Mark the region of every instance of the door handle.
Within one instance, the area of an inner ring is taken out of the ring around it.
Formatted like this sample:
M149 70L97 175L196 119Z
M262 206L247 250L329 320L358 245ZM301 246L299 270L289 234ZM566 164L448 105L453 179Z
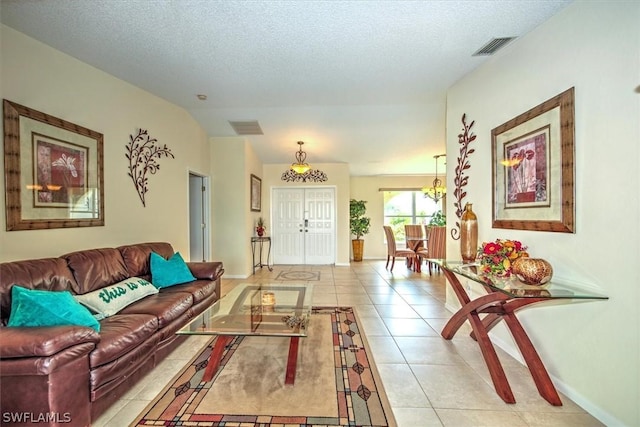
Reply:
M305 218L304 223L305 228L308 227L309 223L309 221L310 220L306 219Z

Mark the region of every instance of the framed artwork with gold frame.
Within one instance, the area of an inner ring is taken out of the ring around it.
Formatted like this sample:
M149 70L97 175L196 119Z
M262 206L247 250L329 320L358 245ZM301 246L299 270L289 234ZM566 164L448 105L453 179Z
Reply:
M104 226L103 161L103 134L4 99L3 105L4 123L4 146L6 225L7 231L98 226Z
M250 176L250 210L256 212L261 212L261 179L252 173Z
M492 197L493 228L497 228L575 233L575 209L574 178L575 174L574 153L574 87L548 100L492 130Z

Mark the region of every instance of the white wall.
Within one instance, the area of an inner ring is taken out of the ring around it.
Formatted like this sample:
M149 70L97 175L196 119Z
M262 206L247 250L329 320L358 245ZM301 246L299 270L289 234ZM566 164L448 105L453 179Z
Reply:
M638 250L640 210L638 188L640 96L636 88L640 82L640 1L576 1L533 32L511 44L481 67L450 88L447 101L447 153L459 153L457 137L462 128L460 120L463 113L476 122L474 130L478 138L473 144L476 151L470 158L468 201L473 202L480 226L480 241L508 238L520 240L529 246L531 255L547 259L554 266L555 278L592 286L611 298L604 302L545 304L520 311L520 318L559 388L608 425L640 426L640 342ZM491 129L571 87L575 87L575 177L576 233L571 234L495 229L491 228ZM517 353L506 330L501 328L493 334L512 352ZM449 189L453 187L454 162L447 165ZM459 244L449 239L448 250L459 257ZM448 216L448 226L453 227L454 216Z
M0 203L0 261L61 255L66 252L89 248L114 246L145 241L167 241L189 258L188 170L206 173L210 170L207 139L203 130L185 110L34 40L6 26L1 27L1 94L3 98L104 134L104 180L105 226L64 229L7 232L4 197ZM152 137L170 148L176 159L165 158L159 159L160 169L155 175L149 175L149 190L146 196L147 208L143 207L132 182L128 175L128 162L125 156L125 146L138 128L147 129ZM4 188L4 174L0 174L0 188Z
M249 207L245 201L246 197L245 187L248 186L245 167L245 142L243 138L210 138L211 154L213 201L212 211L216 212L212 225L214 253L218 254L218 259L224 263L226 277L246 277L247 268L245 267L247 239L244 239Z

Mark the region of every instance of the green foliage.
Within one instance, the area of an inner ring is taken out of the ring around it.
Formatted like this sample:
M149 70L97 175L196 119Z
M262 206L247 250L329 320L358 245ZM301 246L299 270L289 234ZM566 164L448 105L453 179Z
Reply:
M431 218L428 225L435 226L445 226L446 224L446 217L440 209L439 211L435 212Z
M358 241L364 235L368 234L370 226L370 218L364 216L366 212L366 201L360 200L350 199L350 230L352 235L355 235Z

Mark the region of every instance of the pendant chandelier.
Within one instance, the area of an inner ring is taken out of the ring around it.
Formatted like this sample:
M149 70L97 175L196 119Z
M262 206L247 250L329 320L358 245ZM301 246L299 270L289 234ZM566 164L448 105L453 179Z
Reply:
M282 174L281 180L289 182L323 182L328 180L327 175L323 172L316 169L312 169L310 165L306 161L307 154L302 149L303 141L298 141L299 148L295 155L296 161L291 165L289 169Z
M436 203L442 199L446 194L446 188L443 184L441 179L438 178L438 159L446 154L434 155L436 163L436 169L435 178L433 181L432 186L426 186L421 189L424 194L424 196L431 199Z

